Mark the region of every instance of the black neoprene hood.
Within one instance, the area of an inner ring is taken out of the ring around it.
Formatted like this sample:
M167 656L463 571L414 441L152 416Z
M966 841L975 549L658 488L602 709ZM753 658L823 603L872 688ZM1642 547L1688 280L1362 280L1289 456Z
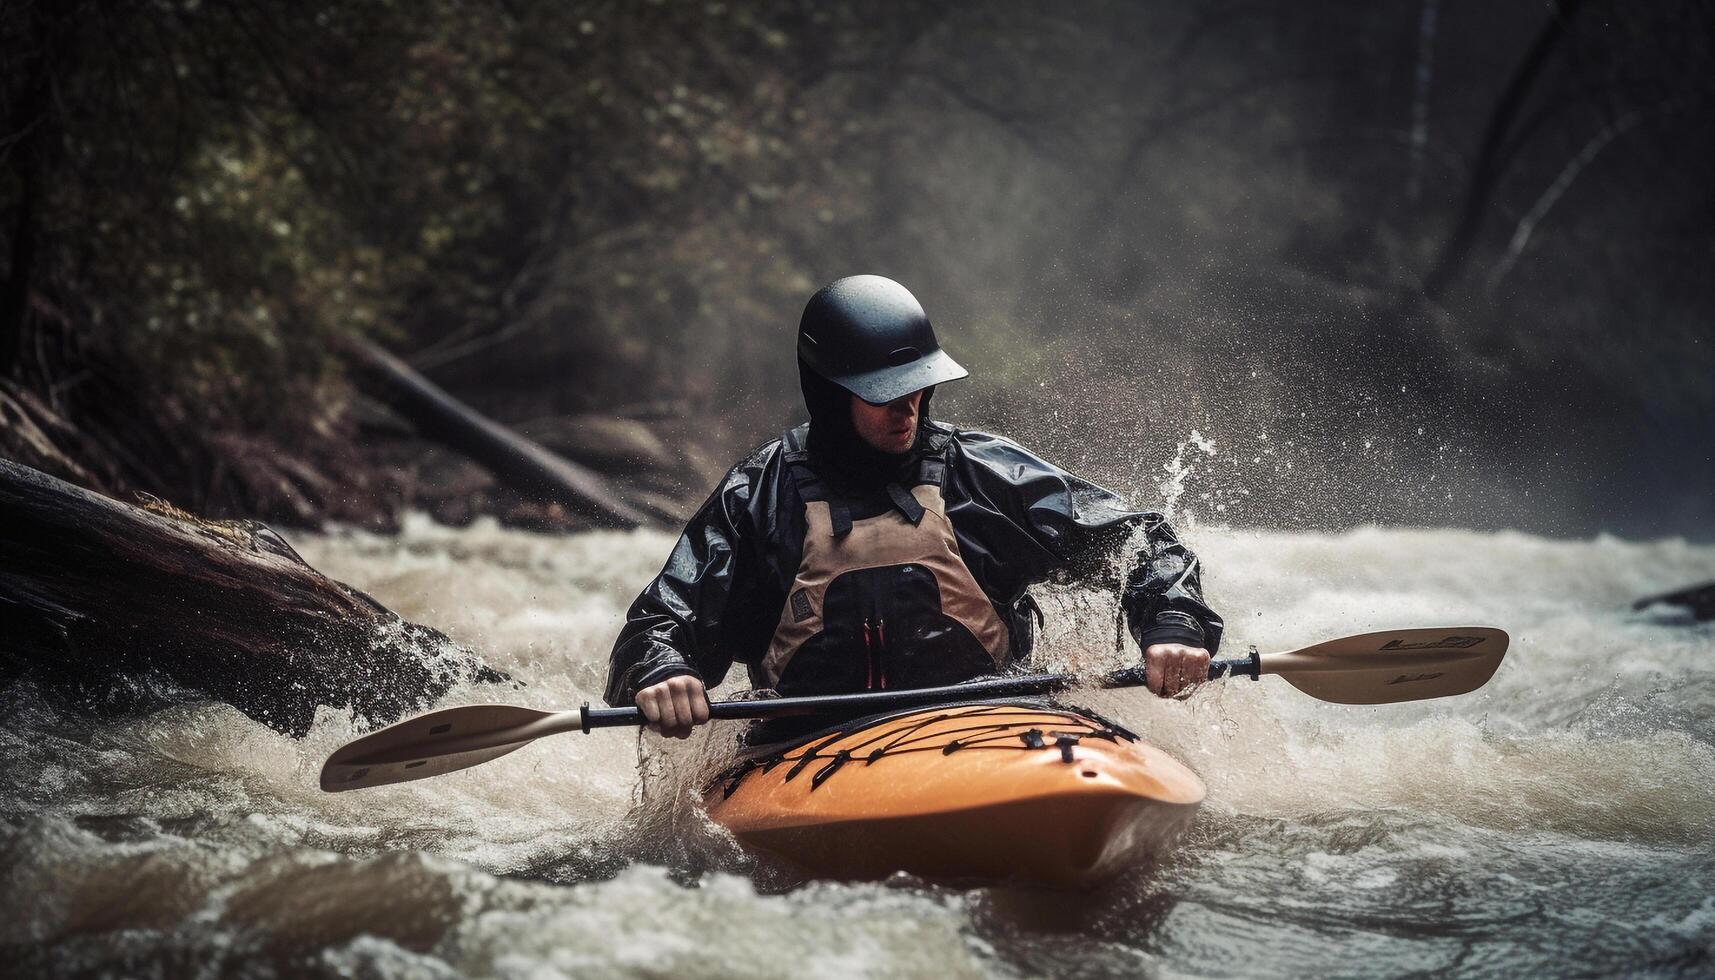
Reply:
M867 402L879 405L934 385L966 377L969 373L941 349L928 317L918 300L901 284L881 276L863 275L841 278L819 290L807 304L800 323L798 355L812 370Z

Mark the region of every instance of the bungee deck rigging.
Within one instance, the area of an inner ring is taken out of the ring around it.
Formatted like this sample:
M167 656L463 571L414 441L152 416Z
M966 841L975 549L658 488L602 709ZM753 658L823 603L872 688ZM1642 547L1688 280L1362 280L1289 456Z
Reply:
M980 703L948 706L931 712L906 711L859 719L830 733L816 733L782 748L757 754L742 760L720 773L710 785L722 787L722 798L730 797L746 777L754 772L766 773L791 762L782 780L790 783L816 762L826 762L810 776L814 790L853 760L867 767L888 756L917 752L936 752L944 756L963 750L990 749L1021 750L1058 749L1065 764L1074 762L1073 748L1087 737L1114 743L1138 741L1138 736L1101 716L1085 711L1046 708L1025 703L1008 704ZM842 740L871 729L879 729L870 737L832 752L825 751ZM1060 717L1064 722L1046 730L1039 721L1045 713ZM911 722L897 728L881 724L904 715L914 716ZM950 728L938 727L944 722L971 719L976 723ZM1032 720L997 720L1022 714Z

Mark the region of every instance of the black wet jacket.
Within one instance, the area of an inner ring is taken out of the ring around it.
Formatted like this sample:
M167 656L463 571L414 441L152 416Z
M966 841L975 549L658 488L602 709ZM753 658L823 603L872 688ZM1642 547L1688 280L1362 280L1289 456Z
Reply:
M1121 587L1114 557L1140 525L1145 535L1123 581L1122 606L1131 634L1141 647L1165 641L1218 649L1223 623L1202 599L1199 560L1180 543L1161 514L1134 510L1114 494L1064 471L1004 438L924 420L920 441L944 453L948 465L942 493L963 559L1011 632L1014 660L1030 653L1035 606L1027 587L1051 579ZM633 603L612 653L606 698L610 705L630 705L638 690L678 674L696 674L711 686L721 681L734 661L753 665L767 650L799 566L806 527L803 502L783 462L782 440L773 440L737 464L690 521L660 573Z

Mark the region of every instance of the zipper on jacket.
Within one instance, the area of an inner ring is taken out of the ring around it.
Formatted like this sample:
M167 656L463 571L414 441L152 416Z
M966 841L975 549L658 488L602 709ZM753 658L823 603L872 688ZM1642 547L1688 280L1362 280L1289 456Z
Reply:
M878 617L876 623L877 651L876 660L878 664L879 685L882 690L887 688L887 676L885 671L886 663L887 643L885 633L885 619Z
M862 625L862 632L867 668L866 690L874 690L876 685L876 670L877 662L875 646L875 640L870 619L864 618Z

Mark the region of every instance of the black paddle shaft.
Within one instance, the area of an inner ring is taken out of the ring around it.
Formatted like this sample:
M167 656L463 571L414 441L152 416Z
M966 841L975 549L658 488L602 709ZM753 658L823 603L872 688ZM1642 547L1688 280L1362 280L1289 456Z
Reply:
M956 702L1047 694L1078 686L1117 688L1146 686L1145 667L1135 666L1088 678L1070 674L1042 674L980 680L949 686L802 697L710 702L710 720L762 719L832 713L847 715ZM580 708L581 730L586 734L597 728L639 726L648 722L638 707L592 708L587 702ZM1260 677L1261 659L1253 647L1245 657L1210 661L1209 680L1234 675Z

